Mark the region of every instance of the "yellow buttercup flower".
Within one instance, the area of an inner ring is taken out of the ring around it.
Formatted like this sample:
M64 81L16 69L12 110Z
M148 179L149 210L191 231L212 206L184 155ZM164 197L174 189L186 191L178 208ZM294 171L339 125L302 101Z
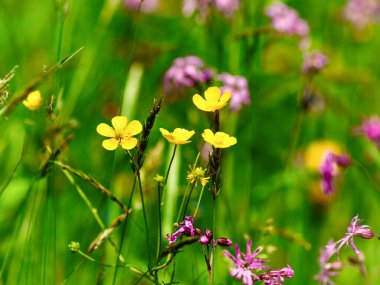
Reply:
M196 133L193 131L189 131L185 129L179 128L177 128L171 133L165 129L161 128L160 127L160 131L165 138L171 143L177 144L186 144L191 142L189 141L188 140Z
M42 102L42 97L40 91L36 90L28 94L25 100L23 100L23 104L30 110L33 111L39 108Z
M203 111L210 112L214 112L217 110L222 109L225 105L226 107L227 103L231 97L231 92L225 92L221 95L221 90L217 87L209 87L204 93L205 98L202 98L199 94L195 94L192 99L197 108Z
M232 137L227 134L223 132L217 132L214 134L210 129L206 129L202 134L202 136L206 142L210 144L216 148L227 148L237 143L237 139L234 137Z
M97 126L96 130L100 135L111 138L103 141L102 146L107 150L115 150L119 146L126 150L133 149L137 144L138 140L132 136L139 134L142 130L142 125L139 121L135 120L128 123L127 117L123 116L117 116L111 119L113 128L106 124L102 123Z

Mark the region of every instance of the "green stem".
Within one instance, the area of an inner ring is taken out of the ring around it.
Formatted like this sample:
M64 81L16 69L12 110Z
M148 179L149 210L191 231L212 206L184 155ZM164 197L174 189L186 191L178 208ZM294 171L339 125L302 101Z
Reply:
M194 219L195 219L196 216L199 208L200 204L203 194L205 186L202 186L202 188L197 204L195 211L193 215Z
M157 262L159 261L160 251L161 251L162 237L162 227L161 210L161 184L159 183L157 184L158 190L158 225L158 240L157 249L157 253L156 258L157 256Z
M182 211L184 205L186 200L187 195L188 197L188 191L189 193L191 183L189 182L187 185L185 192L185 194L182 199L181 205L177 216L176 223L177 224L178 224Z
M189 202L191 198L192 193L195 186L195 183L192 183L191 186L189 195L188 195L185 207L183 214L183 220L186 215L186 213L188 206Z
M211 247L211 252L210 263L210 267L211 273L210 271L211 277L211 283L210 283L211 285L214 277L214 263L213 265L214 257L215 247ZM213 199L213 207L212 205L213 211L212 229L212 231L215 237L216 218L216 199Z
M56 61L59 61L61 55L62 43L63 37L64 19L65 21L64 17L63 10L62 12L63 7L58 7L58 16L57 14L58 22L58 28L57 26L58 32L58 38L56 56ZM57 72L55 74L55 78L54 93L53 93L56 97L58 96L60 81L60 72L58 69Z
M114 272L113 285L115 285L116 280L117 276L118 268L119 257L121 253L123 243L127 227L127 223L129 216L130 215L128 215L125 220L123 225L122 234L119 245L119 251L116 258L115 264L116 264ZM136 178L135 176L131 192L131 196L130 194L128 205L128 209L130 209L132 204L132 200L136 183Z
M167 183L168 178L171 166L173 162L175 155L177 147L177 144L175 144L173 152L168 168L165 176L165 180L164 185L168 184Z

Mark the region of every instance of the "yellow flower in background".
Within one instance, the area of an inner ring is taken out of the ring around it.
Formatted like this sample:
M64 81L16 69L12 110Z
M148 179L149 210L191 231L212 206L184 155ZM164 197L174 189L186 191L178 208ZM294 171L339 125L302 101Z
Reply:
M115 150L119 146L126 150L133 149L137 144L138 140L132 136L139 134L142 130L142 125L139 121L135 120L128 123L127 117L123 116L117 116L111 119L113 128L106 124L102 123L97 126L96 130L100 135L111 138L103 141L102 146L107 150Z
M216 148L227 148L237 143L237 139L234 137L232 137L227 134L223 132L217 132L214 134L210 129L206 129L202 134L202 136L206 142L210 144Z
M217 87L209 87L204 93L205 98L201 97L198 93L193 96L193 102L197 108L203 111L210 112L214 112L217 110L222 109L225 105L226 107L227 103L231 97L231 93L229 92L225 92L221 95L221 90Z
M341 148L336 142L328 140L317 140L308 145L304 153L304 159L305 167L311 170L318 171L320 165L322 161L324 153L329 150L335 154L337 155L342 154L342 152Z
M23 100L23 104L30 110L32 111L37 110L40 106L42 102L42 97L40 91L36 90L28 94L25 100Z
M165 138L171 143L177 144L186 144L191 142L189 141L188 140L196 133L193 131L189 131L185 129L179 128L177 128L171 133L165 129L161 128L160 127L160 131Z

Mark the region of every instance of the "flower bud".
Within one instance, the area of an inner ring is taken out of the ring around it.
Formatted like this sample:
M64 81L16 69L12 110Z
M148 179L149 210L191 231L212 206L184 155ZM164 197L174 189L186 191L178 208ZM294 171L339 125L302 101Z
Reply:
M230 239L222 237L218 238L217 237L216 244L223 247L230 247L232 245L232 241Z

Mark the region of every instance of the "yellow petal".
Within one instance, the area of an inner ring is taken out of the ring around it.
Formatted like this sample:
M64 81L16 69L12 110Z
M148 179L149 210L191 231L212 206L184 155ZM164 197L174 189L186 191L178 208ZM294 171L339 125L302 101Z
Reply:
M170 135L170 132L165 129L161 128L159 129L163 136L164 135Z
M107 137L115 137L115 130L111 127L108 125L104 123L102 123L97 126L96 131L101 135Z
M33 111L37 109L38 109L42 102L42 97L40 91L36 90L28 94L26 98L23 102L24 105L29 109Z
M142 129L143 128L141 123L139 121L135 120L134 120L129 123L124 131L123 135L129 136L133 136L137 134L141 133Z
M186 141L193 136L195 132L193 131L189 131L185 129L177 128L173 131L173 137L174 137L179 141Z
M224 92L220 98L220 100L219 101L224 104L226 104L229 100L231 97L231 92L227 91L225 92Z
M136 146L138 141L137 139L133 137L126 136L121 139L121 145L123 149L128 149L126 150L132 149Z
M235 145L237 143L237 139L234 137L230 137L228 141L229 145L230 146Z
M202 136L206 141L214 137L214 136L213 132L209 129L205 129L203 133L202 132Z
M105 149L110 151L114 150L118 147L119 143L119 140L115 139L116 138L113 138L105 140L102 142L102 145Z
M199 94L195 94L192 99L195 106L199 109L203 111L209 112L211 111L206 102Z
M176 143L176 140L170 133L166 134L167 133L161 135L165 136L163 137L165 138L171 143Z
M123 116L114 116L116 117L112 118L112 124L117 134L123 134L124 131L127 126L127 117Z
M221 91L218 87L210 87L204 92L206 101L210 102L210 103L219 101L220 97Z

